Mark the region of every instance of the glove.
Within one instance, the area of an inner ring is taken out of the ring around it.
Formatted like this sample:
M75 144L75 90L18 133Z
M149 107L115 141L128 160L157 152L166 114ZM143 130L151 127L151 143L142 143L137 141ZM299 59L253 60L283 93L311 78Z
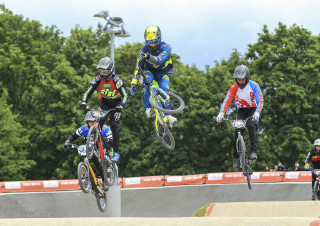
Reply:
M86 105L87 107L86 102L82 102L79 107L79 108L84 109L86 109Z
M137 79L133 78L131 82L131 85L137 85L138 81Z
M252 118L253 121L255 122L259 122L259 118L260 116L258 112L255 112Z
M123 108L123 106L121 105L117 105L115 108L116 113L117 112L121 112Z
M129 91L130 94L133 95L136 93L136 89L134 85L133 84Z
M310 167L310 166L307 162L304 167L305 169L309 169Z
M218 123L222 122L222 121L224 117L224 113L219 113L217 117L216 116L216 120Z
M71 148L72 145L68 139L64 144L64 148Z
M150 54L147 54L143 52L140 50L140 53L142 57L148 60L150 58Z

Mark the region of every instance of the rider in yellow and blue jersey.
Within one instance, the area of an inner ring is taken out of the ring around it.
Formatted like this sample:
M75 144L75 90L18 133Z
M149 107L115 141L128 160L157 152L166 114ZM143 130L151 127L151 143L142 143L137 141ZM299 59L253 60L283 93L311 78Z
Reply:
M160 88L165 91L169 91L169 87L170 83L169 81L170 77L173 73L173 65L172 61L170 57L171 49L168 44L161 40L161 32L159 27L153 25L146 28L144 35L145 40L146 44L139 52L135 69L131 84L132 86L129 92L134 96L135 90L135 85L137 85L140 72L142 69L146 77L146 82L150 82L150 83L154 80L158 82ZM150 94L150 90L149 85L144 87L143 94L143 103L146 110L146 114L148 118L151 118L153 113L149 101ZM176 118L170 115L167 116L170 123L170 125L174 125L178 122Z

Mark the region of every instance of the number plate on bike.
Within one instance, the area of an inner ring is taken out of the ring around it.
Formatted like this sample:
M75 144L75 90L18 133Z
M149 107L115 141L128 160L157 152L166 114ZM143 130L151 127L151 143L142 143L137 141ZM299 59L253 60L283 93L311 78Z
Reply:
M245 126L245 121L241 120L230 120L232 127L240 129L240 128L244 128Z

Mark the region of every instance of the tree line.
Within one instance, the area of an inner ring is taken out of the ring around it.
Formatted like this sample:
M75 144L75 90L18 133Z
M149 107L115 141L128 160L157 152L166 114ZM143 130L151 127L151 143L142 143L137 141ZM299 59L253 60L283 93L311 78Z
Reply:
M296 161L303 162L315 139L320 137L318 126L320 107L320 73L320 36L313 35L308 29L298 25L287 26L279 21L278 27L270 31L266 24L258 35L256 43L249 44L247 52L243 54L234 49L228 58L213 62L213 66L206 65L205 70L200 70L194 65L183 64L172 46L172 58L174 65L174 73L170 80L170 89L185 100L185 109L177 115L180 124L171 129L176 141L176 148L172 151L167 150L156 137L151 120L146 118L142 102L142 90L138 91L135 96L129 96L129 101L121 116L120 127L120 154L119 171L121 177L160 175L180 175L232 171L233 129L226 123L216 123L213 117L217 115L229 87L235 82L232 76L236 66L243 63L250 68L251 79L259 83L264 96L265 102L259 125L259 138L258 161L253 164L253 170L258 171L279 161L288 166L293 166ZM83 124L85 113L78 108L83 94L92 80L97 74L96 65L100 58L110 55L110 37L104 33L100 24L95 28L83 29L78 25L73 28L69 37L63 37L62 32L55 26L43 26L40 22L26 19L21 15L16 15L2 4L0 8L0 137L0 180L24 180L76 178L76 168L80 158L74 149L64 150L63 144L67 137ZM129 88L138 52L144 43L127 43L115 49L116 72ZM88 105L98 108L98 95L96 92L91 98ZM232 104L229 112L231 117L235 117L236 107ZM76 143L82 144L83 140L79 139ZM244 139L249 140L247 131Z

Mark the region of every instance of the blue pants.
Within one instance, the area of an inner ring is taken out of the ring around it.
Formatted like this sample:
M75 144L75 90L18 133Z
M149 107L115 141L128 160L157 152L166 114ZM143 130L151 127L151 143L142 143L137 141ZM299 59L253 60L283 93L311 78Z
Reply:
M149 71L145 71L144 73L146 77L146 82L150 82L150 83L154 80L158 82L160 88L165 91L169 91L169 75L161 73L152 73ZM149 102L150 92L150 86L148 85L144 87L143 92L143 103L145 108L151 108L151 106Z

